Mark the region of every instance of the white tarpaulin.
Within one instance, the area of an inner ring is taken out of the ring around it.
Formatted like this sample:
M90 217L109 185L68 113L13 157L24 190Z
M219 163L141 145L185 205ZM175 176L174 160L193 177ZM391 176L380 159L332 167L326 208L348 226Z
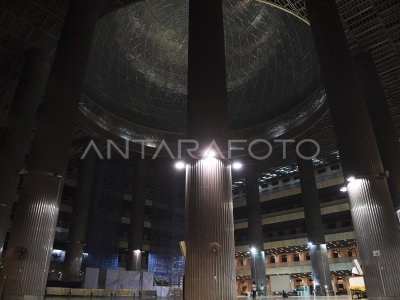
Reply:
M118 277L119 285L119 289L132 289L136 291L139 291L140 287L140 272L138 271L127 271L123 269L120 269L119 272Z
M98 287L99 268L93 268L87 267L86 270L84 284L84 288L87 289L97 289Z
M290 276L288 275L282 275L280 276L270 276L271 292L282 292L283 290L287 291L291 291Z
M155 287L157 291L157 296L160 297L166 297L170 294L169 293L170 288L169 287L161 286L155 286Z
M107 269L105 289L110 289L114 291L118 289L119 289L119 275L118 277L119 270Z
M155 290L155 287L153 285L154 277L154 273L152 272L143 272L143 277L142 290Z

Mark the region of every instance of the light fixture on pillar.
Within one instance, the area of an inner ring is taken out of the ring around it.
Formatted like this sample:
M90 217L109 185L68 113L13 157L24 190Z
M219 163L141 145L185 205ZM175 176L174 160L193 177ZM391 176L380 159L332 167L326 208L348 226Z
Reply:
M356 180L357 179L353 176L349 176L347 179L347 182L352 182Z
M314 245L313 244L312 242L308 242L308 246L310 247Z
M207 159L215 158L217 154L215 150L211 149L207 149L204 154L204 158Z
M233 162L232 167L234 170L238 170L242 169L243 165L241 162Z
M185 162L181 161L177 161L175 164L175 168L178 170L183 170L185 167Z
M255 255L257 253L257 249L255 247L251 247L250 251L251 253L251 254Z
M342 187L341 186L340 191L344 193L348 191L347 187L343 186L345 187Z

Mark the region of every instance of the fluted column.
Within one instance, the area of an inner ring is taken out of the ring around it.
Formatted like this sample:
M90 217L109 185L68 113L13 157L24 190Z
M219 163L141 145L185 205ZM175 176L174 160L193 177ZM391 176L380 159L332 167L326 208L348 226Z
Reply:
M0 260L1 258L5 239L8 229L12 206L15 201L16 196L19 173L23 164L25 156L29 151L29 146L32 132L35 124L37 109L40 103L45 87L50 66L50 61L45 53L37 49L31 49L27 54L24 65L10 110L0 140Z
M251 259L251 272L253 280L255 283L258 290L266 290L266 274L265 255L263 243L263 234L261 214L260 200L258 178L256 170L251 166L246 166L246 174L245 176L246 190L247 212L248 222L249 243Z
M146 184L146 164L144 159L137 158L134 168L134 172L131 209L130 212L130 219L128 243L127 270L137 271L141 271L142 251L145 213L145 205L147 189Z
M366 101L373 128L382 160L384 168L389 171L388 184L394 208L400 221L400 161L398 158L400 151L400 145L398 136L396 130L381 82L372 57L369 53L363 52L357 54L354 58L359 86L363 96Z
M312 160L307 160L297 157L297 164L298 162L302 198L305 216L305 217L311 262L313 273L313 282L316 295L324 296L333 295L333 290L326 246L319 200L313 164ZM304 144L300 148L301 155L310 156L311 150L308 144Z
M398 299L400 295L400 263L398 255L400 248L400 235L396 218L386 179L383 175L384 171L365 102L361 98L357 85L351 54L349 50L338 10L334 1L307 0L306 5L326 87L330 110L339 149L345 178L350 181L347 186L349 195L352 216L359 252L360 262L365 274L365 280L369 299Z
M187 196L186 203L186 229L187 253L185 279L185 299L189 300L194 299L236 299L235 286L234 252L233 233L233 210L231 188L231 168L225 162L215 158L209 158L196 161L187 166L186 185Z
M44 295L58 214L62 188L62 184L69 156L74 129L74 122L78 109L79 98L81 94L93 34L97 17L98 6L101 1L93 0L71 0L69 6L61 36L58 46L43 103L38 113L36 130L27 166L28 172L24 177L5 262L6 281L4 294L8 299L25 295L34 298L40 298Z
M200 150L196 153L198 158L188 163L186 170L186 230L187 254L185 280L185 300L231 300L236 299L235 282L235 268L233 224L233 209L231 189L231 166L219 153L213 157L204 157L213 139L222 151L227 151L228 121L228 102L227 95L222 0L189 0L189 34L188 67L188 137L197 140L200 145Z
M67 249L65 258L64 273L64 277L66 281L80 281L80 274L86 237L86 231L93 186L97 157L95 151L89 151L86 157L80 161L80 167L78 171L78 178L77 191L73 206L72 216Z

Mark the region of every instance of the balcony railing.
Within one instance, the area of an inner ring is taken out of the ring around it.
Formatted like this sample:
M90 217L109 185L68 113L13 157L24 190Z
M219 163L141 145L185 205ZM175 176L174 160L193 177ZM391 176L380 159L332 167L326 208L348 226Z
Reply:
M310 266L312 261L308 260L306 261L298 261L288 262L270 263L266 263L266 268L274 268L287 267L306 266ZM330 264L337 263L345 263L350 262L358 257L354 256L351 256L353 257L330 258L329 261ZM249 270L251 265L245 265L241 266L237 266L236 269L239 270Z

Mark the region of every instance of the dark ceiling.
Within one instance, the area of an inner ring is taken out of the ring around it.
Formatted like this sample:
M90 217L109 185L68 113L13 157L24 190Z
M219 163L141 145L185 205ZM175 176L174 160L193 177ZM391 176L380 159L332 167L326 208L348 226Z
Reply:
M51 55L54 54L62 26L67 6L69 0L2 0L0 6L0 127L4 124L23 62L25 56L24 52L30 47L34 46L43 49ZM396 127L400 131L400 2L396 0L338 0L337 2L342 18L349 44L353 52L361 50L370 52L373 56L383 83ZM316 124L303 133L303 137L316 139L321 145L321 155L330 155L336 151L335 137L329 115L328 113ZM250 2L265 2L284 9L302 19L307 19L304 7L304 0L255 0ZM82 123L84 119L80 118L76 125L73 153L77 152L81 146L81 140L86 136L96 134L86 123ZM102 15L106 16L109 12L127 4L135 2L135 0L104 0ZM294 158L289 155L287 162L283 162L280 155L272 156L268 163L271 167L289 163ZM255 87L250 85L250 89Z
M186 130L186 101L188 37L188 0L148 0L129 5L104 16L98 22L84 90L84 104L81 108L86 115L101 126L121 136L132 136L146 128L150 135L162 138L162 132L184 134ZM297 109L312 102L317 104L297 118L297 125L302 122L322 104L321 83L319 67L309 26L294 16L264 3L245 0L224 0L224 20L226 43L226 66L229 103L232 132L246 128L261 127L264 131L270 128L267 124L279 117L293 119L292 109ZM246 130L246 134L254 135L253 131Z

